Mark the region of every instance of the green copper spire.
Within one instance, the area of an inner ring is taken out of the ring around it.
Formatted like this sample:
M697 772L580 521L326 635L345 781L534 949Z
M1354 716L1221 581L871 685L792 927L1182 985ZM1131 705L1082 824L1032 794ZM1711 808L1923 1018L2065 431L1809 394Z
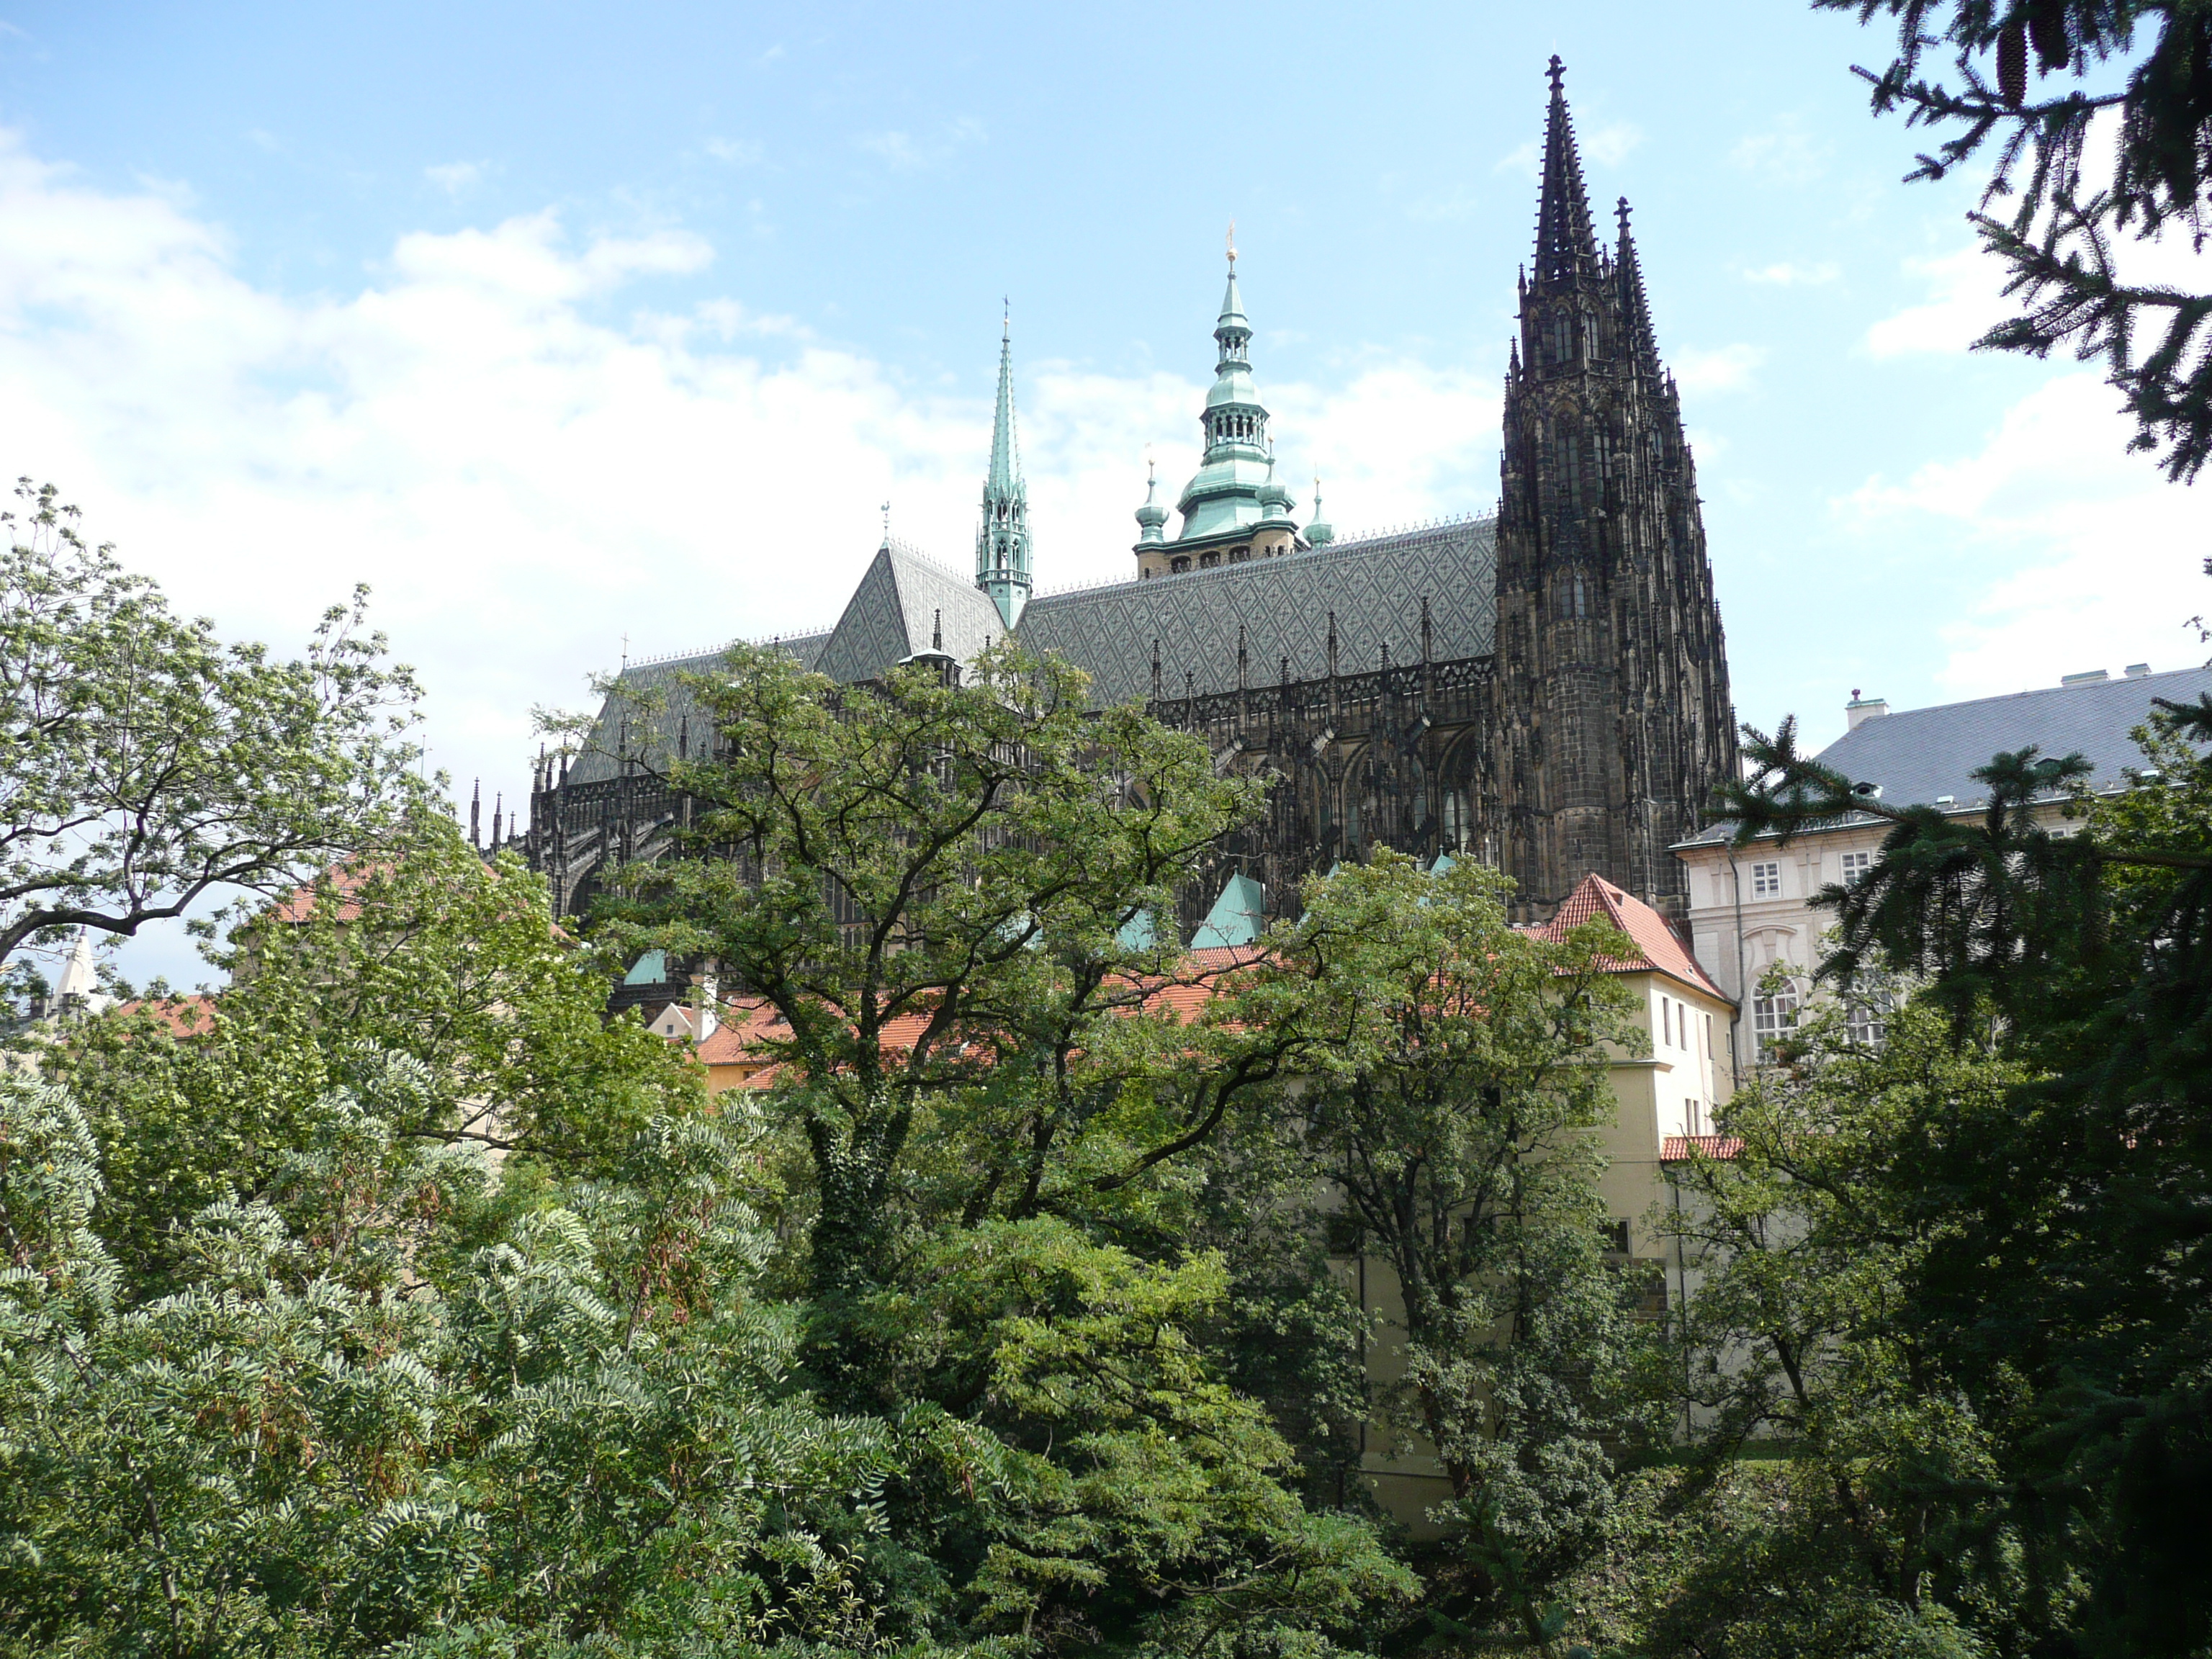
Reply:
M1304 532L1305 538L1310 546L1316 548L1326 546L1334 541L1334 528L1323 515L1321 478L1316 473L1314 481L1314 514Z
M1251 376L1249 351L1253 330L1244 312L1237 279L1232 224L1227 254L1230 267L1221 310L1213 335L1218 345L1217 379L1207 398L1201 423L1206 441L1201 468L1185 488L1177 504L1184 520L1177 541L1216 540L1255 528L1268 514L1261 495L1269 478L1268 412L1260 401Z
M982 518L976 548L976 585L994 599L1007 628L1015 627L1030 594L1032 585L1026 492L1019 465L1012 387L1009 316L1002 320L1002 343L990 464L982 496Z

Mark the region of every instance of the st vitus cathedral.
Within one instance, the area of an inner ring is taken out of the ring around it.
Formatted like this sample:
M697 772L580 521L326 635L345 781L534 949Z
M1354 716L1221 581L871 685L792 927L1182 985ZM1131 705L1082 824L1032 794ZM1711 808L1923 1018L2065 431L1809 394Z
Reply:
M1298 878L1381 846L1497 864L1516 881L1520 915L1542 919L1591 871L1672 915L1683 908L1684 869L1667 849L1701 829L1714 787L1737 767L1724 645L1678 393L1658 355L1625 200L1611 247L1596 241L1557 58L1553 59L1534 261L1519 279L1519 331L1506 378L1500 503L1495 514L1340 543L1316 506L1303 526L1276 471L1232 251L1216 340L1216 378L1203 410L1201 465L1176 500L1177 534L1153 482L1139 512L1134 576L1120 585L1034 594L1030 529L1016 440L1010 342L1002 339L996 415L972 582L885 536L833 629L779 642L807 666L842 683L865 682L924 652L965 662L1007 634L1085 669L1097 705L1143 699L1159 718L1203 736L1220 768L1273 779L1266 819L1222 846L1212 877L1184 897L1184 924L1205 942L1236 942L1295 902ZM567 767L541 767L523 844L564 912L583 908L608 864L651 854L678 805L653 780L653 761L692 742L684 696L672 684L665 710L633 721L626 697L611 696L586 749ZM628 669L631 686L713 669L719 651Z

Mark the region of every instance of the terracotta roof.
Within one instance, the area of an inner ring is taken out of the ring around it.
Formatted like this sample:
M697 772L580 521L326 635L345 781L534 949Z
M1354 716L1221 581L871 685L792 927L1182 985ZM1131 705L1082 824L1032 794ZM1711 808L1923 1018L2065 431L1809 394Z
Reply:
M1681 1136L1672 1135L1662 1138L1660 1158L1661 1163L1680 1163L1690 1161L1692 1152L1710 1159L1729 1161L1739 1157L1744 1144L1741 1138L1717 1135Z
M1261 961L1264 953L1255 948L1217 947L1186 951L1180 970L1173 978L1157 982L1146 991L1142 1006L1146 1012L1170 1012L1180 1024L1194 1017L1216 994L1225 975ZM769 1035L788 1033L779 1014L764 1000L747 999L728 1003L718 1029L695 1049L696 1057L708 1066L741 1065L754 1058L757 1044ZM896 1053L908 1048L927 1026L928 1015L917 1013L896 1018L884 1027L880 1041L884 1048ZM763 1064L736 1085L749 1090L768 1090L779 1079L781 1066Z
M1690 948L1661 913L1593 872L1573 890L1551 920L1536 931L1555 941L1576 927L1595 919L1607 921L1638 947L1635 956L1605 958L1604 967L1616 972L1658 971L1705 991L1723 1002L1729 1000L1698 965Z
M359 864L335 864L324 875L340 898L339 921L352 921L361 913L357 893L375 874L389 869L390 866L366 866ZM318 895L317 885L310 884L298 887L271 912L273 921L293 924L308 920L313 914Z
M120 1016L146 1015L166 1027L172 1034L181 1036L206 1035L212 1028L217 1004L215 996L206 993L194 993L160 999L133 1000L120 1004L114 1012Z

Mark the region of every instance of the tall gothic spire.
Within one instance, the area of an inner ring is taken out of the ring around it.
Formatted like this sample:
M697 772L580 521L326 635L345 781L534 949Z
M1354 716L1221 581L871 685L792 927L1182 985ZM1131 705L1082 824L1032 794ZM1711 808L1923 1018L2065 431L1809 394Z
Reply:
M1630 208L1624 196L1617 204L1619 235L1614 271L1620 288L1621 313L1627 346L1637 371L1656 379L1661 370L1647 297L1630 225Z
M1564 69L1559 57L1553 55L1548 66L1551 90L1543 161L1534 274L1537 287L1595 271L1596 253L1589 210L1570 114L1563 90Z
M994 599L1007 628L1014 628L1030 595L1032 582L1025 483L1021 474L1016 432L1011 360L1010 315L1002 319L1002 341L990 462L982 498L982 520L976 547L976 585Z

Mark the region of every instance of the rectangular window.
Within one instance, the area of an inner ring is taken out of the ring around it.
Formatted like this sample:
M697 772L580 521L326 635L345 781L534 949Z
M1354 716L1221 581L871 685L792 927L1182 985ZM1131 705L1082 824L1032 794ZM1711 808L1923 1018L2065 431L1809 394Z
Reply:
M1756 996L1753 1000L1753 1024L1758 1064L1771 1064L1776 1044L1796 1025L1798 999L1795 988L1782 988L1771 994Z
M1887 1024L1894 1006L1893 994L1886 989L1848 988L1845 992L1845 1030L1848 1040L1856 1045L1870 1048L1881 1047L1886 1037Z
M1705 1133L1702 1103L1693 1097L1686 1101L1685 1121L1686 1133L1692 1136L1699 1136Z
M1602 1247L1607 1252L1624 1255L1630 1252L1630 1222L1625 1218L1615 1218L1606 1223L1601 1231Z
M1759 862L1751 866L1753 897L1778 896L1781 893L1781 865L1778 862Z
M1660 1000L1662 1015L1662 1031L1666 1044L1671 1047L1674 1043L1670 1000L1662 995Z
M1842 868L1842 885L1847 888L1855 886L1867 876L1871 867L1872 854L1868 851L1844 852L1841 856Z

